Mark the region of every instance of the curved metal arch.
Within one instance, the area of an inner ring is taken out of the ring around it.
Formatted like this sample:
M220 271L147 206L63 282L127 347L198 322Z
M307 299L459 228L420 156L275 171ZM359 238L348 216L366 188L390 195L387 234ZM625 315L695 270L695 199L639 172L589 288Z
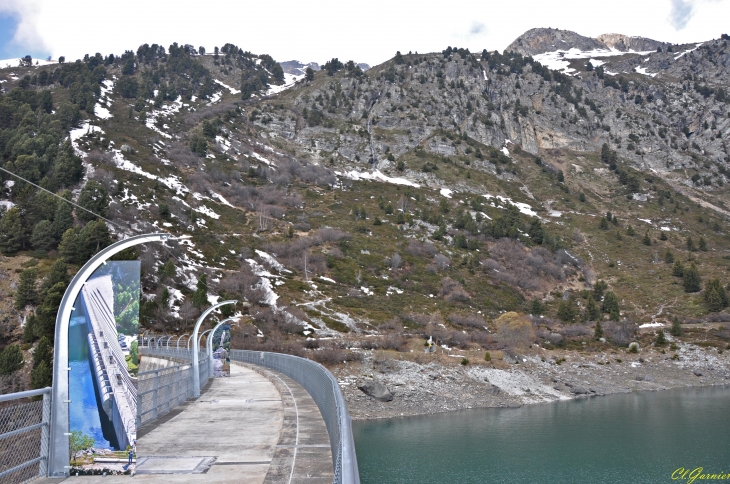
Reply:
M213 375L214 370L213 357L212 359L213 349L212 351L213 337L217 329L221 326L240 319L240 316L233 316L235 317L228 318L220 322L211 330L211 334L207 337L206 343L207 351L209 359L209 374Z
M193 396L199 398L200 394L199 360L198 355L200 348L198 337L199 330L202 323L206 317L219 307L230 304L236 304L237 300L227 300L216 304L207 309L197 320L193 332L193 350L192 354L193 376Z
M142 334L140 338L141 339L140 343L142 344L142 347L145 347L145 335L152 330L145 330Z
M165 338L167 337L167 334L163 334L158 338L156 339L155 344L155 349L160 349L160 345L161 346L164 339Z
M119 241L102 250L85 263L72 279L69 284L60 303L55 326L55 334L51 415L51 428L48 476L58 477L69 476L69 403L69 373L68 332L71 313L74 309L74 304L83 286L94 271L114 255L130 247L150 242L160 242L168 240L171 236L165 233L155 233L135 236Z
M188 335L189 334L183 334L177 338L176 345L176 350L179 350L179 346L180 340L184 337Z
M198 346L200 347L202 340L203 336L206 336L206 344L210 337L206 335L212 331L212 329L208 329L199 335L198 340Z

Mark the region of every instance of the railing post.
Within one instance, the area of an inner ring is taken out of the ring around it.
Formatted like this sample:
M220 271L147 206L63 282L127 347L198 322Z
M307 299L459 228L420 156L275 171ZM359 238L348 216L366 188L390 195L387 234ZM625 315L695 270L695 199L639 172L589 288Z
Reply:
M229 304L234 304L238 301L232 300L228 300L216 304L206 310L197 320L193 332L193 348L192 363L194 368L193 375L193 392L195 397L200 397L200 383L198 371L199 371L199 364L198 357L199 345L197 338L200 327L204 319L217 308Z
M46 477L48 470L50 435L51 402L51 392L43 393L42 410L42 422L40 455L41 459L39 469L39 477Z
M155 373L153 387L153 399L154 419L156 419L158 414L158 398L159 376L159 370L155 370Z

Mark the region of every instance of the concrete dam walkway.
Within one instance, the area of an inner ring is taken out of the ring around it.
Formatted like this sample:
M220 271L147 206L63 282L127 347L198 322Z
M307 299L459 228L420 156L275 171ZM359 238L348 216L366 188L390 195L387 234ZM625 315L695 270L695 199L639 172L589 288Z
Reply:
M320 411L306 390L293 380L280 373L258 366L232 362L230 377L212 379L198 399L190 399L166 415L140 429L137 436L137 459L135 481L169 483L293 483L330 484L333 479L333 469L329 438ZM129 483L130 476L105 476L104 483ZM91 482L101 478L73 476L64 481L75 482ZM61 482L56 478L47 482Z

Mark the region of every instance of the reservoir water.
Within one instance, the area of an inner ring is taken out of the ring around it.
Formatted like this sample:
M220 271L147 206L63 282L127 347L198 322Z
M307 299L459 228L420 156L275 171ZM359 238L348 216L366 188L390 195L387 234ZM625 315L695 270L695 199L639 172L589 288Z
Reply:
M88 330L84 316L78 316L77 311L73 311L69 328L69 366L71 370L69 374L69 391L71 402L69 406L70 430L80 430L95 440L95 448L115 448L117 444L113 427L106 414L101 408L97 394L96 383L89 358L89 347L87 337Z
M516 409L502 408L473 409L429 416L353 422L353 427L361 484L439 483L608 483L631 482L651 483L688 482L671 478L677 468L694 469L701 466L708 473L730 473L730 387L705 387L653 392L640 392L525 406Z

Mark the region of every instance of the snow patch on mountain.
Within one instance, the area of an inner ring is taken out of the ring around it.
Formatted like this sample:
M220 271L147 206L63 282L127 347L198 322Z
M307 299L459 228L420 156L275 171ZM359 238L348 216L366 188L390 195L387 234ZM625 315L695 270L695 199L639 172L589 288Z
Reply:
M335 171L335 175L355 180L367 180L384 182L399 185L411 186L418 188L419 185L405 178L393 177L388 176L376 169L372 172L360 172L356 170L352 170L347 172L341 172Z
M625 52L614 49L598 49L586 51L582 51L576 48L572 48L568 50L560 50L534 55L533 59L550 69L570 74L576 71L569 67L570 60L579 59L589 59L594 66L601 65L592 57L604 57L619 56L629 54L648 55L654 51L646 51L638 52L631 50Z

